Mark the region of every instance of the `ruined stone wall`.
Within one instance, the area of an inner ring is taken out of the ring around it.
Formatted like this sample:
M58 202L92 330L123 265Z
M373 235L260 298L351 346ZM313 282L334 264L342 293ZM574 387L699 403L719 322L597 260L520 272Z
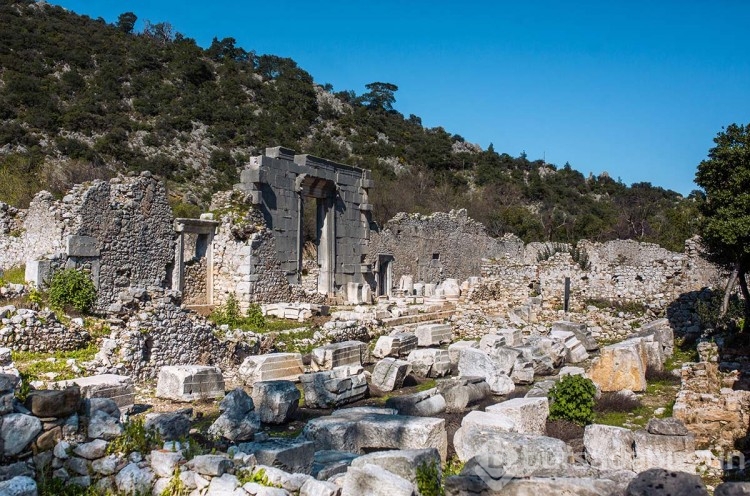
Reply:
M216 195L211 207L221 222L212 244L213 260L214 304L224 304L231 293L235 293L243 313L251 303L267 303L292 300L292 290L278 259L274 236L268 228L262 215L246 194L239 192L230 193L224 192Z
M602 243L580 242L578 247L588 255L589 265L584 269L566 252L560 252L543 261L537 261L537 254L543 244L532 243L527 246L521 260L505 257L485 261L480 272L485 279L470 292L470 299L477 302L487 298L508 300L520 304L538 288L547 304L560 305L563 299L565 278L569 277L571 281L571 308L582 309L587 299L601 299L635 301L665 307L683 294L698 291L716 281L720 273L719 269L701 258L698 251L697 240L687 240L685 253L674 253L652 244L619 240Z
M464 209L447 213L439 212L428 216L400 213L384 225L380 231L371 232L368 262L374 265L379 254L393 255L393 284L397 284L402 275L412 275L415 281L437 284L446 278L454 278L464 280L471 276L477 276L481 273L482 259L490 257L499 257L508 254L517 256L518 246L512 238L497 240L487 235L484 226L469 217Z
M91 335L82 328L72 323L65 325L58 321L54 313L47 311L38 312L28 309L16 309L10 306L0 308L0 322L2 326L0 330L0 347L6 347L15 351L38 352L51 353L51 352L76 350L86 346L91 340Z
M198 305L207 304L207 262L205 257L196 260L192 260L186 263L184 269L185 284L183 292L183 303L189 305Z

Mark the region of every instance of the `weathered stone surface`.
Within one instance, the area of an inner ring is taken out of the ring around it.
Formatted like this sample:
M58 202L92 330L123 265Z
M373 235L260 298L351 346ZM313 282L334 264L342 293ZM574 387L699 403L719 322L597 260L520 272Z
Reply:
M214 477L220 476L233 469L233 462L224 455L208 455L200 455L196 456L186 464L187 468L199 474Z
M317 450L341 450L359 454L376 449L419 449L436 447L444 461L447 453L447 436L445 428L445 420L436 418L402 416L343 410L337 410L327 417L320 417L309 421L301 435L314 442Z
M461 377L450 380L438 382L437 390L442 394L446 402L446 410L450 412L462 411L468 406L474 403L478 402L492 394L490 387L483 377Z
M12 374L0 373L0 392L13 392L20 381L20 377L16 375Z
M479 348L479 344L477 341L463 340L452 343L448 347L449 357L452 365L457 365L459 360L460 354L460 350L467 347L474 348Z
M408 355L412 350L417 349L418 339L414 334L408 333L396 333L389 336L380 336L371 354L377 358L394 357L396 358Z
M636 478L631 481L626 490L626 496L673 496L677 495L682 496L707 496L708 492L704 484L698 475L682 472L669 471L656 468L639 473Z
M336 367L345 366L362 366L365 360L367 351L367 345L360 341L345 341L343 342L333 343L320 347L314 348L311 353L311 367L313 371L331 370Z
M0 482L0 494L4 496L37 496L37 484L31 477L25 476L18 476L6 481Z
M510 377L516 385L526 385L534 383L534 377L535 371L533 362L525 359L522 355L516 358Z
M716 486L714 492L714 496L750 496L750 482L726 482Z
M35 438L42 430L42 422L37 418L32 416L19 413L14 413L3 416L0 420L0 438L4 456L12 456L20 454Z
M368 390L366 375L361 367L338 367L330 371L319 372L300 376L300 380L303 387L306 408L330 408L359 400L367 394Z
M108 444L106 441L99 439L90 442L78 444L73 450L74 454L85 459L92 460L103 457L105 455Z
M155 476L151 470L139 468L134 462L127 465L116 475L115 480L118 491L125 494L148 494L151 490L151 485Z
M484 377L491 390L494 394L507 394L511 392L515 389L515 385L506 372L507 368L501 363L486 353L480 350L472 348L463 348L460 353L458 368L460 376Z
M387 399L385 406L388 408L394 408L401 415L429 417L437 415L446 411L446 402L443 396L438 392L436 388L431 389L408 395L398 396Z
M634 433L628 429L612 426L597 424L587 425L584 432L584 443L587 461L594 467L602 469L615 470L633 470L634 456Z
M563 343L549 337L539 336L532 336L527 340L527 344L532 347L532 353L533 357L540 357L546 355L551 361L553 367L556 368L560 367L564 362L567 355L567 350Z
M304 373L304 369L301 354L297 353L270 353L270 354L250 356L245 359L238 370L238 377L247 385L252 385L256 382L275 380L289 380L295 382L299 381L299 376Z
M646 351L641 339L637 338L606 346L601 349L601 355L594 359L588 373L589 377L604 391L618 391L626 389L633 391L644 391L646 387L646 381L645 377L647 360Z
M165 366L160 369L157 382L156 397L187 402L196 400L213 399L224 396L225 388L223 377L219 367L191 365L180 365L178 366Z
M171 477L173 476L178 465L184 458L181 451L153 450L150 454L150 461L151 467L155 475L159 477Z
M263 381L254 383L252 397L261 421L265 423L278 424L287 423L293 419L299 406L299 402L301 398L301 394L293 382L289 381Z
M208 433L213 436L222 437L232 442L247 441L252 440L255 433L259 431L261 427L261 422L258 414L254 410L254 406L253 401L242 388L236 388L225 397L220 404L219 408L222 413L212 425L208 428Z
M53 417L65 417L74 413L78 410L80 404L81 394L79 386L73 386L62 390L43 390L33 391L29 393L24 404L35 416L46 418Z
M584 323L579 323L568 321L557 321L552 324L551 331L564 331L573 332L584 348L588 352L599 350L599 347L591 332Z
M547 398L515 398L510 400L485 407L486 413L501 414L509 418L514 422L516 432L528 434L533 434L544 435L546 431L546 424L549 413L549 403Z
M534 384L525 395L526 398L537 397L547 397L549 392L556 383L556 380L545 380L534 383Z
M537 469L566 464L568 457L568 447L563 441L549 437L524 434L513 432L504 432L499 428L488 429L480 424L467 423L457 430L454 436L454 445L457 456L460 460L466 462L470 459L479 456L493 455L493 463L504 467L508 474L519 477L531 475Z
M123 427L120 421L119 417L115 417L107 413L103 410L96 410L90 417L87 431L89 438L96 439L112 440L123 433Z
M567 363L578 363L587 359L588 359L589 355L577 337L575 333L568 331L558 330L554 330L550 333L550 337L562 343L566 350L566 354L565 359Z
M418 346L422 347L439 346L443 344L450 343L452 340L452 329L450 324L424 324L417 326L415 332L418 342Z
M520 357L525 361L532 363L535 375L544 376L553 374L555 370L555 363L549 355L540 348L531 346L522 346L514 348L521 353Z
M690 433L683 423L683 422L678 419L672 417L660 419L656 418L650 419L646 427L646 429L649 433L654 434L668 436L688 436Z
M668 319L662 318L642 325L638 336L651 336L662 345L663 356L667 357L672 356L674 349L674 332Z
M331 482L319 480L307 480L300 490L300 496L339 496L341 489L339 486Z
M320 450L315 452L311 475L320 480L327 480L337 474L344 474L352 461L360 455L345 451L335 450Z
M372 464L368 464L360 467L350 467L343 479L342 495L351 496L358 495L381 496L413 496L415 487L411 482L380 467Z
M489 496L539 496L554 495L577 496L610 496L619 494L617 484L611 480L599 479L565 477L545 478L532 477L528 479L519 479L503 478L503 467L490 467L487 471L478 465L474 465L472 473L464 475L450 477L446 479L445 488L445 496L464 496L478 494Z
M503 433L516 431L516 426L514 421L510 418L501 414L495 414L488 412L484 412L477 410L471 410L462 420L461 427L476 427L485 431L490 431Z
M315 449L313 442L302 439L286 439L276 438L261 442L247 443L242 443L237 446L238 450L243 453L254 454L259 464L275 467L290 473L297 473L310 474L312 471Z
M156 430L161 436L164 441L171 441L186 437L190 430L190 418L182 412L172 412L170 413L154 413L146 415L145 426L147 428Z
M450 373L451 367L451 363L448 350L429 348L431 349L422 349L414 350L408 354L407 360L411 365L413 373L420 377L424 377L435 378L442 377Z
M405 378L411 371L411 367L409 362L403 360L399 360L391 357L388 357L383 359L376 364L372 374L372 386L383 392L389 392L402 387Z
M105 398L113 400L120 409L125 411L129 409L133 406L135 398L135 393L132 379L127 376L112 374L104 374L92 376L76 378L66 381L60 381L53 384L52 389L63 389L75 385L80 386L81 396L85 398Z
M417 484L417 471L420 466L428 466L432 464L439 467L441 464L440 456L437 450L433 448L425 448L427 449L381 451L363 455L352 461L351 467L363 467L368 464L378 466L409 481L413 484Z
M633 470L639 472L654 468L661 468L673 471L694 471L696 463L695 450L695 438L691 435L676 436L652 434L644 430L634 432L634 440L635 452Z

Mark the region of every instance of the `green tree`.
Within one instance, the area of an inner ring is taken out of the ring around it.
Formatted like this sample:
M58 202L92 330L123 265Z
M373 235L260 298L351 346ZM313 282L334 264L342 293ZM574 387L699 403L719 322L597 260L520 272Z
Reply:
M730 292L735 276L739 283L744 301L744 320L743 331L747 328L750 317L750 295L746 278L747 273L750 268L750 126L731 124L714 138L715 146L709 150L708 158L700 163L697 170L695 181L705 192L705 200L698 205L702 216L698 227L707 252L711 260L733 270L725 291Z
M398 86L392 83L374 82L364 86L370 91L362 95L362 100L371 108L382 109L389 112L393 110L393 105L395 102L395 97L394 93L398 90Z
M135 26L137 20L137 16L132 12L126 12L118 15L117 27L121 30L126 33L132 33Z

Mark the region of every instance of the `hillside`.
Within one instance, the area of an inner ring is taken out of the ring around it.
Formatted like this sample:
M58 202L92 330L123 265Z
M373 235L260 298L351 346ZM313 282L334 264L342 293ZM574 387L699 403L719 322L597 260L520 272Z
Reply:
M135 15L123 15L114 26L49 5L2 0L0 8L0 200L23 207L38 189L48 189L59 196L73 183L111 176L118 172L149 170L166 180L175 213L192 216L206 206L213 192L231 187L248 158L268 146L279 145L373 170L375 218L381 223L400 211L425 213L464 207L496 237L511 231L527 241L551 240L572 242L584 238L601 241L622 238L656 242L679 251L685 239L694 233L698 198L688 198L643 182L629 187L605 174L588 178L572 168L497 152L490 146L486 151L439 127L426 129L416 115L405 116L393 109L398 87L388 83L372 83L362 95L351 91L334 92L330 85L320 85L291 59L259 54L237 46L233 39L216 40L205 50L191 39L173 31L169 23L147 24L143 32L132 32Z

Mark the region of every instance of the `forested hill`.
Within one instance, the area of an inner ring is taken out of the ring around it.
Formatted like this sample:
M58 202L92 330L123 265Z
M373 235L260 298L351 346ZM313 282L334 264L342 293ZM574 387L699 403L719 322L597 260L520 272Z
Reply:
M150 170L166 179L175 211L184 216L205 208L212 192L231 187L248 157L269 146L279 145L373 170L376 186L372 193L376 219L381 223L400 211L428 213L453 208L467 208L471 216L484 223L494 236L514 232L526 241L629 238L656 242L678 251L695 228L697 198L683 199L679 194L643 183L627 186L605 175L586 177L568 165L559 166L478 147L440 127L426 129L416 115L405 116L393 109L398 87L389 83L372 83L360 94L350 91L334 92L330 85L320 85L291 59L254 53L250 47L240 48L232 38L216 40L205 50L166 23L146 23L143 32L133 32L136 14L124 13L114 25L44 4L0 0L0 200L23 207L39 188L60 194L73 183L112 176L115 172Z

